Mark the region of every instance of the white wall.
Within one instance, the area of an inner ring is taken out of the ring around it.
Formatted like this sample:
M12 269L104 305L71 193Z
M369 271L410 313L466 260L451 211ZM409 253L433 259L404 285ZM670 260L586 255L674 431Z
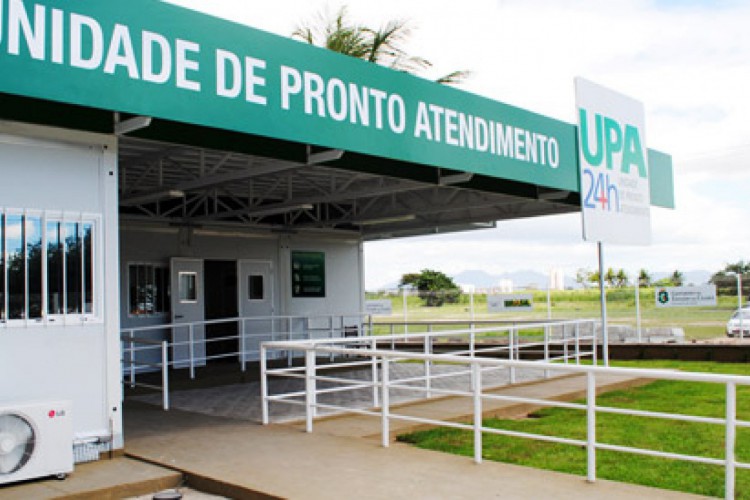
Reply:
M121 228L121 258L120 271L122 278L120 286L122 327L127 328L165 323L171 320L165 316L147 317L129 317L127 309L127 264L132 263L154 263L168 265L170 257L188 257L209 260L259 260L271 262L274 270L274 308L278 315L316 315L360 312L363 307L364 292L361 244L358 240L339 238L334 235L310 237L253 233L234 230L209 229L189 230L165 226L146 226L140 223L124 222ZM326 254L326 298L291 298L291 276L289 270L292 250L320 251Z
M110 137L4 122L0 122L0 201L3 209L37 209L68 213L84 213L98 218L97 235L98 251L94 256L96 301L100 312L94 321L71 321L67 324L39 322L0 327L0 404L6 406L29 401L71 400L74 432L79 437L94 435L107 436L114 428L116 448L122 444L121 409L121 386L119 376L119 325L117 277L117 198L116 141Z
M331 314L345 314L358 313L364 311L364 293L363 264L361 256L362 247L361 242L341 239L310 238L294 237L282 242L280 249L281 270L280 274L283 290L283 296L287 301L285 309L290 316L307 316ZM306 251L321 252L325 253L326 283L326 298L292 298L290 287L291 281L290 264L292 251Z

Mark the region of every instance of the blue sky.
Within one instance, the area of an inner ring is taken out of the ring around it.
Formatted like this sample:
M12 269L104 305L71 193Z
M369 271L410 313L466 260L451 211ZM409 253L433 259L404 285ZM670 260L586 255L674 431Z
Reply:
M409 19L414 30L408 49L436 64L428 76L439 76L455 69L469 69L474 75L462 88L482 95L569 122L575 122L573 77L581 76L645 102L647 146L671 153L674 159L677 210L652 210L653 244L647 247L605 247L606 265L627 270L645 268L654 271L718 269L726 263L750 258L750 121L750 29L750 1L671 0L472 0L460 3L453 0L381 0L374 2L355 0L347 2L352 17L374 26L392 19ZM579 267L592 269L597 266L595 245L581 241L580 216L572 215L501 223L496 230L371 243L365 248L366 284L370 289L397 280L401 274L429 267L453 274L469 269L482 269L494 273L525 269L544 271L559 267L572 276ZM177 3L283 35L291 33L297 25L327 8L335 12L342 1L277 0L273 2L170 0Z

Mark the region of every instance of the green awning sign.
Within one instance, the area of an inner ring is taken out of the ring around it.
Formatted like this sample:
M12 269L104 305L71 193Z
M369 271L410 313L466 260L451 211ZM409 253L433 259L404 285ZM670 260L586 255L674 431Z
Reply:
M82 0L21 2L17 0L0 0L0 92L147 116L361 153L437 167L448 168L571 191L579 191L575 126L528 111L299 42L153 0L130 0L126 2L94 2ZM667 169L672 167L670 157L661 157Z

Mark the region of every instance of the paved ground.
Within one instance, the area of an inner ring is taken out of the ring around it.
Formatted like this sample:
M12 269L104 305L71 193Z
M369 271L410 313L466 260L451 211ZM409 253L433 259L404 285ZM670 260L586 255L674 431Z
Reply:
M257 422L261 422L260 382L248 382L219 387L174 391L170 392L170 407L186 411ZM433 365L432 375L444 375L453 374L451 377L434 379L431 386L437 389L470 390L470 374L454 375L459 372L466 372L466 367L451 365ZM373 403L372 389L356 389L348 391L327 394L319 397L319 402L332 405L365 408L371 407ZM304 407L282 403L271 403L270 414L273 422L280 422L304 418ZM416 363L393 363L390 372L392 381L401 380L424 375L423 365ZM287 393L304 390L304 381L299 379L277 378L270 382L269 394ZM483 387L493 387L505 385L509 382L509 373L507 369L482 372ZM423 397L423 393L393 389L391 393L391 401L396 404ZM371 369L349 371L344 373L337 372L334 376L352 380L371 381ZM544 374L543 370L516 370L516 382L525 382L542 378ZM131 397L130 399L156 405L161 405L162 397L159 393ZM333 387L332 383L320 383L320 388ZM334 374L320 370L319 375L333 376ZM321 414L330 414L335 412L322 410ZM422 382L408 384L421 387Z
M156 406L131 401L125 408L127 454L183 471L193 487L235 498L261 498L322 499L355 497L359 499L402 498L422 499L459 498L535 498L584 499L699 498L678 493L607 481L589 484L581 477L486 461L477 467L470 458L417 449L397 442L383 449L375 437L380 424L378 418L343 416L316 421L312 435L302 432L298 424L262 426L243 420L175 410L163 412ZM542 397L559 397L580 392L583 388L583 377L566 377L549 381L509 387L507 391ZM460 401L439 399L425 404L403 405L398 411L427 413L440 418L454 418L467 410ZM626 384L635 381L612 379L601 383Z
M162 410L157 406L129 399L124 407L126 452L130 457L79 465L68 481L39 481L0 489L1 498L85 498L100 499L142 496L143 500L166 488L179 487L185 476L192 488L229 498L269 498L312 499L347 498L367 499L398 498L428 499L481 498L527 499L534 498L581 499L699 498L684 494L607 481L589 484L581 477L486 461L478 467L470 458L418 449L392 441L388 449L380 446L380 418L344 415L316 420L313 434L304 433L299 422L264 426L252 422L258 414L258 385L249 383L204 390L174 391L173 401L198 411ZM583 377L572 376L536 381L543 372L517 374L528 382L498 389L494 392L552 399L569 399L583 392ZM436 398L430 401L395 405L394 412L448 420L465 419L472 409L469 398ZM483 409L498 414L528 411L515 403L488 401ZM609 389L643 382L624 378L597 379ZM396 369L396 376L407 377L421 372L421 365L407 364ZM396 420L392 421L392 434L410 430L414 425ZM295 417L284 404L276 415L285 420ZM185 499L204 500L203 494L188 490ZM454 387L468 383L468 378L444 383ZM370 401L368 390L359 402L368 406ZM437 369L449 372L458 368L445 365ZM217 415L234 412L240 419ZM508 374L498 372L496 383ZM493 383L488 375L484 382Z
M104 460L76 465L73 473L64 480L44 479L0 487L0 497L4 500L37 500L63 498L92 499L115 499L156 492L164 489L178 487L182 482L182 474L159 466L132 459L122 457L109 460Z
M195 489L184 487L177 488L174 488L151 492L148 494L135 497L129 497L125 500L152 500L155 495L162 494L164 498L176 498L177 494L181 495L181 500L224 500L228 498L221 496L209 494L194 490Z

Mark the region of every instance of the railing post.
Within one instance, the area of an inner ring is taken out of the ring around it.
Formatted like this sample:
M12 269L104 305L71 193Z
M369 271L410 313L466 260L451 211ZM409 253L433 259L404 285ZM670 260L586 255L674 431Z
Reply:
M514 337L515 328L510 328L509 333L509 361L513 361L515 356ZM516 380L516 371L514 366L509 366L509 383L514 384Z
M136 384L135 353L135 349L134 345L135 345L133 338L134 338L134 331L131 330L130 341L130 387L134 388Z
M292 318L290 315L287 319L287 323L288 329L287 327L288 342L293 340L292 334L293 326ZM290 367L293 365L293 352L290 348L287 352L287 366Z
M267 361L266 357L267 353L265 346L261 345L260 348L259 358L260 368L260 384L262 400L262 425L268 425L269 421L269 407L268 392L267 369Z
M574 332L575 338L575 354L576 364L580 366L580 337L579 322L577 321L576 320Z
M726 418L725 441L725 499L733 499L735 495L735 453L736 431L736 384L733 382L726 382Z
M550 353L549 345L550 339L550 326L545 324L544 331L544 360L545 364L549 363ZM550 371L546 369L544 371L544 378L546 379L550 377Z
M373 353L371 356L371 363L373 394L373 407L377 408L379 406L378 385L378 374L377 359ZM377 349L377 341L374 336L371 342L371 350L374 351Z
M244 372L246 371L246 346L245 331L246 319L239 319L240 349L240 357L241 371Z
M369 316L368 314L368 321L369 333L368 331L369 336L373 336L374 335L373 316L371 313Z
M306 395L305 399L306 415L306 433L312 433L313 429L313 421L315 410L316 400L315 402L316 383L315 379L316 369L315 365L316 361L316 353L313 347L309 347L305 352L305 381Z
M190 378L193 379L195 378L194 345L194 326L192 322L188 327L189 329L189 366Z
M381 400L382 404L381 411L381 422L382 444L383 447L389 447L390 438L389 423L389 372L390 360L384 356L381 361L382 363L382 372L381 381L382 395Z
M596 326L594 321L590 321L592 332L592 363L595 367L597 365L598 351L597 345Z
M427 398L431 398L431 360L425 358L424 362L425 392ZM428 325L428 332L424 339L424 354L428 356L432 354L432 325Z
M477 465L482 463L482 393L481 368L476 361L472 361L471 370L473 389L473 427L474 449L474 461Z
M334 336L334 317L332 314L329 319L329 339L333 340ZM332 364L334 360L334 353L332 352L330 353L329 354L329 360ZM343 322L343 316L342 318L342 324Z
M591 483L595 482L596 478L596 388L595 375L593 371L588 371L586 379L587 383L586 387L587 415L587 481Z
M404 329L404 333L408 332L408 324L407 326L408 319L408 315L407 294L407 289L403 287L403 309Z
M162 341L162 350L161 354L162 362L162 380L163 410L169 410L169 392L168 369L168 365L169 361L168 356L168 341Z
M562 333L563 349L564 363L568 365L569 351L568 342L566 334L566 325L562 323Z
M474 324L472 321L471 325L469 343L469 350L470 358L476 357L475 356L475 347L476 337L474 329Z

